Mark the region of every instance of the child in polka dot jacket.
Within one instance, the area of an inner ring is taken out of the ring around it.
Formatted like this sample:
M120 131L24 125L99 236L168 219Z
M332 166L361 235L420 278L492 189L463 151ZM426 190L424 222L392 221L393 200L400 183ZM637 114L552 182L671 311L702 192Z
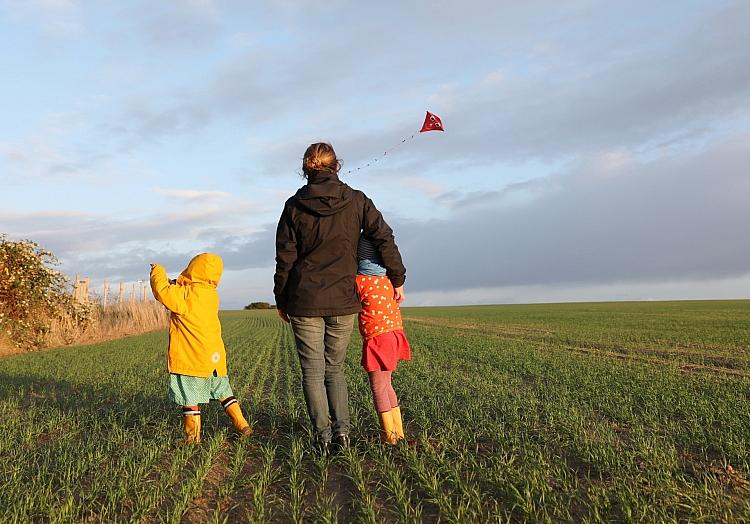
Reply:
M223 261L217 254L203 253L193 258L175 282L168 279L165 268L158 264L151 264L150 283L155 298L171 311L169 330L168 370L170 374L169 399L182 407L185 438L186 442L198 444L201 439L201 415L199 405L215 399L221 402L235 429L241 436L251 436L252 430L240 408L238 401L234 396L227 376L226 353L221 334L221 326L218 315L219 307L219 297L216 288L223 273Z
M394 297L394 290L376 248L370 239L361 236L358 247L358 273L356 279L357 291L360 298L362 309L359 315L359 329L363 339L363 347L361 364L367 372L382 432L382 440L389 444L395 444L404 437L402 420L399 402L392 384L392 373L397 367L399 360L411 360L410 347L403 330L402 320L399 306Z

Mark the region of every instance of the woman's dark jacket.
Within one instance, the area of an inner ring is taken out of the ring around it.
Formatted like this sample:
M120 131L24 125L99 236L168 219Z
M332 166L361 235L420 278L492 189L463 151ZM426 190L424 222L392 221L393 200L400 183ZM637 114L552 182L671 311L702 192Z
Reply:
M357 313L361 309L355 286L357 266L357 245L361 233L372 239L373 243L380 253L389 278L395 288L404 284L405 269L391 229L373 203L363 192L353 189L339 180L336 174L322 171L309 174L307 184L299 189L295 195L287 200L278 224L276 236L276 265L274 293L277 307L294 316L333 316Z

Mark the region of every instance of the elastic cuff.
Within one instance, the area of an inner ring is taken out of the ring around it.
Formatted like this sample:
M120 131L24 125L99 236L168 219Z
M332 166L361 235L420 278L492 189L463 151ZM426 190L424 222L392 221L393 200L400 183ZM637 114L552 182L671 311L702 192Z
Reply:
M230 406L233 404L238 403L237 399L233 396L229 396L221 401L222 406L225 410Z

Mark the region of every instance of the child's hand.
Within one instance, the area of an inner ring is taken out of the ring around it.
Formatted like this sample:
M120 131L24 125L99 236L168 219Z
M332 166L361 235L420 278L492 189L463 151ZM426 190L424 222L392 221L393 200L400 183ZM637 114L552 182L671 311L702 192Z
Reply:
M401 286L396 288L394 288L394 300L399 304L401 304L405 299L404 285Z

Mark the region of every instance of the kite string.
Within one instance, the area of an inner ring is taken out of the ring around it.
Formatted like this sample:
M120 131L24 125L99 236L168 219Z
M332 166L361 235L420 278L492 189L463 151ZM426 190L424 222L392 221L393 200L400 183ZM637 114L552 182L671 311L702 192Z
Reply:
M398 143L386 150L385 150L383 154L371 160L365 164L353 169L346 171L346 174L350 174L354 172L359 171L368 167L374 164L383 159L390 153L391 153L405 143L415 138L416 133L410 136L403 139Z

